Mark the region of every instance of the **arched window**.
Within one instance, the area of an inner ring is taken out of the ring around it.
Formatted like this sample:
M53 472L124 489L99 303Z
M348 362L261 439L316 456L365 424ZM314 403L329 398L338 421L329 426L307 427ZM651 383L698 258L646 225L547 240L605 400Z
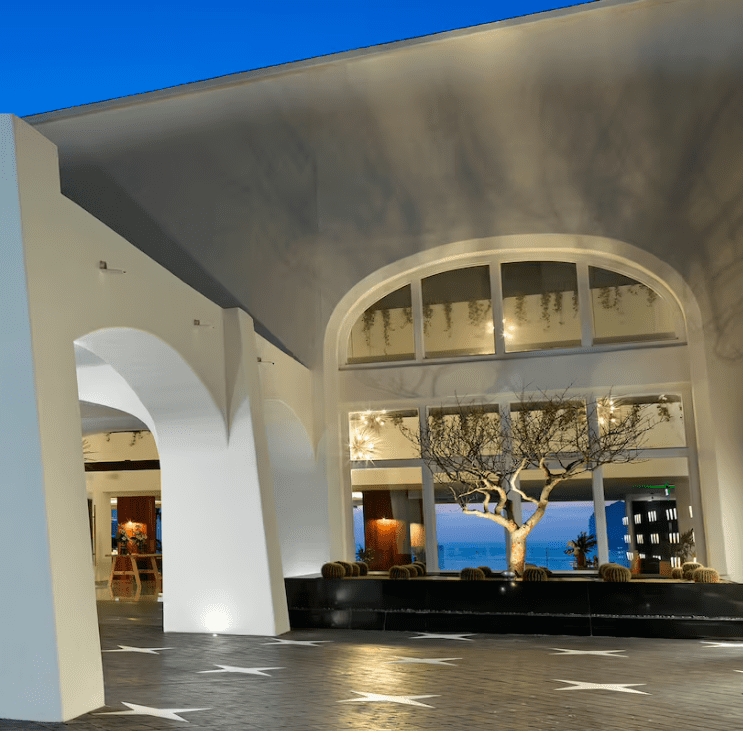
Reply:
M551 261L493 261L483 264L435 272L396 289L375 302L358 317L349 334L346 363L350 365L388 362L502 355L540 350L584 348L612 344L676 340L683 337L683 320L672 298L655 286L623 273L590 265L585 262Z

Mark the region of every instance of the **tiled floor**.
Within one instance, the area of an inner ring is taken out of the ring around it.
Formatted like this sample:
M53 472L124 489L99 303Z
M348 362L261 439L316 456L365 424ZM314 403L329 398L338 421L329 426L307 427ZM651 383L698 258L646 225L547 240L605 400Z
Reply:
M489 729L504 731L567 729L593 731L686 731L692 729L735 731L743 728L743 642L706 643L695 641L496 635L419 638L418 633L312 630L294 631L279 638L316 644L289 644L262 637L164 634L161 629L161 606L153 602L99 602L102 650L167 648L150 653L132 650L103 653L107 706L63 725L0 721L0 729L46 729L146 731L182 727L249 731L283 729L303 731L347 729L403 730ZM152 709L168 709L182 720L154 715ZM131 710L143 712L117 716L112 713Z

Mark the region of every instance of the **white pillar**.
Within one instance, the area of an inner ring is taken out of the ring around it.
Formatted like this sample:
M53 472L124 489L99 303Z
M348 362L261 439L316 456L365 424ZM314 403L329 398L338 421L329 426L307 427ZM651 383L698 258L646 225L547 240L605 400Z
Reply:
M56 722L65 721L104 705L102 665L96 613L74 358L71 343L67 354L44 327L33 299L33 281L27 277L27 236L33 238L33 221L23 218L24 195L44 197L35 188L46 172L44 155L37 157L24 144L28 137L41 137L15 117L0 115L0 300L0 390L2 401L0 408L0 541L0 583L7 597L0 605L0 713L1 718Z
M608 536L603 481L603 467L599 466L592 471L592 491L594 506L595 525L599 564L607 563L609 554L608 547ZM589 434L597 436L600 432L598 410L598 401L592 393L586 402Z
M94 538L96 545L96 556L95 577L96 581L108 580L110 576L112 559L106 555L111 553L112 548L111 533L111 520L112 516L111 501L111 493L93 489L93 503L95 518L95 533Z
M440 571L438 550L436 518L435 495L433 475L427 467L423 465L422 473L423 516L425 529L426 555L426 562L427 568L431 571Z
M596 537L598 550L598 559L600 565L609 562L608 536L603 483L603 467L597 467L592 474L592 483Z

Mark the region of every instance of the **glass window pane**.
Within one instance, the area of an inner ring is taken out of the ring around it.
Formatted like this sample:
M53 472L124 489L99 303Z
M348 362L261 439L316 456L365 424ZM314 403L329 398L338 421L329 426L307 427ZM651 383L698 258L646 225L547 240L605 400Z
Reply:
M693 551L683 558L680 551L682 535L694 527L694 522L689 515L688 508L690 496L686 460L671 462L667 460L650 460L633 466L636 477L628 477L619 470L605 468L604 486L609 544L609 560L629 567L636 573L670 575L671 569L696 555Z
M464 568L487 566L498 573L507 569L505 534L504 528L493 521L485 520L476 516L466 515L456 503L450 490L439 485L435 485L436 524L439 561L439 571L459 571ZM469 507L482 510L482 503L470 503Z
M359 469L351 471L354 509L354 532L357 556L368 562L371 570L387 570L393 565L403 565L415 560L425 562L425 533L422 500L422 471L420 467L396 469Z
M675 338L673 314L671 307L651 288L633 279L611 271L589 266L589 278L594 324L594 342L602 343L653 340Z
M397 411L369 410L362 412L349 412L349 449L351 461L364 461L406 459L415 459L421 455L415 445L405 437L396 424L400 425L416 434L419 430L418 410Z
M502 439L499 406L490 404L463 404L455 407L431 408L428 412L428 428L434 440L447 443L451 449L455 447L465 454L470 450L472 441L482 446L482 454L489 455L498 454L502 447Z
M679 395L663 394L638 397L609 397L602 400L598 406L600 429L604 432L609 429L611 424L626 417L634 406L640 406L640 418L656 424L642 438L642 449L682 447L686 446L682 404Z
M575 264L560 262L520 262L503 264L501 268L503 292L504 337L507 352L517 352L556 347L573 347L581 344L581 326L579 312L577 276Z
M544 516L527 538L526 562L545 567L555 571L585 570L593 568L597 561L597 546L580 542L581 534L585 533L588 538L596 539L596 531L591 478L565 481L555 488ZM537 499L544 483L537 470L523 473L521 488L529 496ZM525 500L522 504L522 515L524 522L534 514L536 505Z
M348 351L348 363L378 362L414 359L414 342L411 291L410 285L406 285L381 299L366 310L354 325L349 336Z
M576 445L585 440L587 433L586 407L584 401L576 400L553 404L536 402L511 404L511 429L516 438L522 443L530 444L540 448L544 453L561 454L577 452Z
M455 270L425 278L422 282L425 357L442 357L490 354L494 353L494 341L490 286L489 267L481 266Z

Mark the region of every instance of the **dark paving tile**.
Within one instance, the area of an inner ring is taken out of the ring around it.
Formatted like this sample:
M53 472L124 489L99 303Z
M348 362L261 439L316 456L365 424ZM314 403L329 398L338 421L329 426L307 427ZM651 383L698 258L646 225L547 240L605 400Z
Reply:
M209 708L181 714L186 723L152 716L104 716L87 714L65 725L0 721L0 730L155 731L177 727L230 731L319 730L325 731L490 729L517 731L583 728L599 731L671 731L703 729L713 731L743 728L743 672L743 644L725 643L719 647L695 640L618 637L562 636L554 622L538 636L508 635L508 620L503 618L502 634L474 634L469 642L449 639L415 639L417 632L340 629L293 630L281 639L331 641L314 647L270 644L270 638L162 633L162 607L154 603L107 602L100 605L102 647L172 647L155 655L136 653L103 653L107 705L102 711L125 710L124 702L157 708ZM348 701L360 697L356 692L394 696L436 696L418 699L433 708L387 703ZM235 673L200 673L220 665L249 668L278 667L268 677ZM648 695L603 689L569 690L570 682L615 685L642 691ZM401 659L455 658L452 666L390 662ZM622 653L587 654L615 650ZM435 625L420 631L436 632Z

